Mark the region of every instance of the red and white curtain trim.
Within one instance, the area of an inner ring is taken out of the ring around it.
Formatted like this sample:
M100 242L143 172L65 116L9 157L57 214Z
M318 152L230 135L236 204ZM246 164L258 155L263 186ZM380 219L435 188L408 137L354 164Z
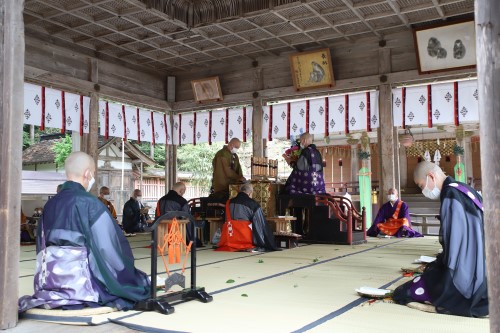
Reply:
M24 108L23 114L24 124L38 126L43 130L46 128L58 128L63 133L67 130L78 132L82 135L89 132L89 115L90 99L89 97L44 87L29 83L24 83Z
M173 144L190 144L223 142L227 143L233 138L237 138L244 142L251 138L253 108L249 106L228 108L197 112L187 112L174 115L173 128L172 127Z
M378 92L374 90L349 94L310 99L299 101L273 104L263 107L263 128L262 137L269 140L278 139L287 139L294 138L305 132L317 135L322 135L326 137L333 133L346 133L364 131L371 131L379 127Z
M477 80L462 81L439 83L426 85L396 88L392 90L393 104L393 112L394 126L396 126L404 128L408 126L426 126L430 128L436 125L453 124L457 126L463 123L479 123L478 94Z

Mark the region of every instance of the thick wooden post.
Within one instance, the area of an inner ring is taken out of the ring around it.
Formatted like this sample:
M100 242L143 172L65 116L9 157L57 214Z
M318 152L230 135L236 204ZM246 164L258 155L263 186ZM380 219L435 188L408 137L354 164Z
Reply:
M2 306L0 306L0 329L8 329L16 326L18 318L17 312L20 241L20 229L22 161L22 146L24 86L24 59L25 55L23 11L24 1L14 0L2 0L0 4L0 293L2 300Z
M378 87L380 92L379 101L380 126L378 130L379 146L379 166L380 174L379 183L380 185L379 202L383 202L385 201L384 197L387 193L389 189L396 186L395 160L396 158L394 150L396 140L393 125L391 103L391 89L389 85L382 85Z
M87 145L87 153L94 159L96 168L96 175L93 176L97 179L97 175L98 171L97 167L98 157L98 124L99 102L99 93L93 92L90 96L90 107L89 118L90 128L88 136ZM98 188L99 184L93 186L91 191L94 195L98 196Z
M500 262L498 258L500 254L500 160L498 156L498 145L500 138L500 98L498 92L500 88L500 2L496 0L476 0L475 22L476 26L477 62L479 96L481 160L481 171L483 179L482 190L484 201L484 211L485 233L488 281L490 332L500 332L500 281L498 277L500 270Z
M263 147L262 128L263 124L262 113L262 103L261 99L254 99L253 102L252 126L252 138L253 152L253 156L258 157L263 157Z

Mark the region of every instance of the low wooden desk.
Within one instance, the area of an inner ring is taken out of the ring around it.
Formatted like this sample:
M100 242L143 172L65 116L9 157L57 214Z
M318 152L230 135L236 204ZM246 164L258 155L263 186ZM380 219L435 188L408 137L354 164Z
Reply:
M212 243L212 241L213 237L219 227L222 231L222 226L224 223L224 218L222 217L210 217L204 219L209 223L210 227L210 236L208 242L211 243ZM216 245L218 244L213 244Z
M290 222L293 221L297 220L297 218L293 216L277 216L275 217L269 217L265 219L269 222L274 222L274 226L273 231L276 232L292 232L292 227Z
M170 225L173 221L173 219L170 219L166 220L162 220L158 226L157 232L158 236L158 245L160 246L163 244L164 240L163 240L165 235L168 234L168 225ZM179 223L179 228L184 242L181 242L180 249L181 247L181 253L185 254L186 250L186 226L189 221L188 219L177 219L178 225ZM167 243L166 249L168 249L168 245Z

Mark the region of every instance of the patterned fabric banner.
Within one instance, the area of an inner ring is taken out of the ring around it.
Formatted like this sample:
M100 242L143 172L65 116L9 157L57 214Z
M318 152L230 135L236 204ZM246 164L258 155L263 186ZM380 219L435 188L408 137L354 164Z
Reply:
M52 128L62 129L63 127L62 96L63 92L50 88L45 88L45 127Z
M166 126L165 122L164 115L163 113L155 112L153 112L154 132L155 144L166 144Z
M224 109L220 109L216 110L212 110L211 136L211 141L212 143L219 142L223 142L225 139L225 124L226 110Z
M363 93L349 94L349 117L348 121L349 125L349 132L354 131L366 131L367 127L367 106L368 102L366 96L366 92L361 92Z
M99 133L101 136L105 136L107 125L106 120L107 106L107 102L103 100L100 100L99 103Z
M345 131L345 117L346 113L345 102L345 95L340 95L336 96L329 97L329 133L339 133Z
M241 107L237 108L230 108L228 114L228 140L231 140L233 138L237 138L241 141L243 141L243 125L244 127L243 120L243 109L244 108Z
M301 134L307 132L306 123L306 101L296 101L290 103L290 137L298 138Z
M140 141L143 142L153 142L152 126L151 115L151 111L147 110L144 110L140 109L139 111L139 115L140 137Z
M24 124L39 126L43 125L42 124L42 87L28 83L24 83Z
M195 126L194 119L194 113L182 113L180 131L181 129L180 137L181 141L180 144L189 144L194 143L194 130Z
M405 126L417 126L428 125L428 100L429 98L428 93L427 86L416 86L406 88L405 105Z
M370 94L370 103L371 109L370 124L372 131L377 128L379 127L379 92L377 91L371 91Z
M126 105L125 108L125 113L126 133L127 139L132 140L137 140L138 138L138 126L137 111L137 107L130 106Z
M252 126L253 112L253 108L252 106L248 106L244 109L246 109L246 115L245 124L244 124L246 140L244 137L244 141L248 141L252 141Z
M204 143L208 142L209 134L209 112L199 112L197 114L196 129L195 128L196 133L196 137L197 143Z
M403 89L401 88L396 88L392 90L392 98L393 120L393 125L399 127L403 127L403 99L402 95Z
M458 82L458 113L459 123L470 122L479 122L478 97L478 91L477 80L472 80L468 81L462 81Z
M444 83L442 84L434 84L431 86L432 106L431 112L433 125L444 124L454 124L454 100L455 96L453 83Z
M82 96L70 93L65 93L65 114L66 130L77 131L75 132L80 132L81 126L82 112L83 108L81 105L81 97Z
M325 117L326 113L325 108L325 98L314 99L310 100L309 104L310 110L310 116L309 133L316 134L324 136L325 134Z
M272 138L287 139L288 111L288 102L283 104L277 104L273 105L272 114L273 123L272 126Z
M173 126L171 133L172 137L172 144L177 145L179 145L179 141L180 123L180 115L174 115L173 118L173 122L172 126Z
M114 137L123 138L125 133L124 128L124 121L122 109L122 104L113 103L108 101L108 135Z
M262 114L263 118L262 127L262 138L265 139L269 139L269 129L271 125L271 112L270 114L271 107L269 106L262 106Z
M83 96L83 126L82 124L83 129L83 133L88 134L90 131L90 97L86 96Z

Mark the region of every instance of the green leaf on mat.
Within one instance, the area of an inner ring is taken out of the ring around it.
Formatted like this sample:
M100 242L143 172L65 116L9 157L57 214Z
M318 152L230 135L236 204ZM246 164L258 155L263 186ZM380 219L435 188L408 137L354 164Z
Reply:
M260 260L259 258L258 263L264 263L264 262L261 258Z
M225 282L228 283L233 283L236 281L232 279L229 279Z
M297 288L298 286L298 284L294 284L294 286L292 287Z
M246 294L241 294L242 297L248 297L248 295Z
M314 259L313 260L314 264L315 263L319 261L319 260L320 259L316 258Z

